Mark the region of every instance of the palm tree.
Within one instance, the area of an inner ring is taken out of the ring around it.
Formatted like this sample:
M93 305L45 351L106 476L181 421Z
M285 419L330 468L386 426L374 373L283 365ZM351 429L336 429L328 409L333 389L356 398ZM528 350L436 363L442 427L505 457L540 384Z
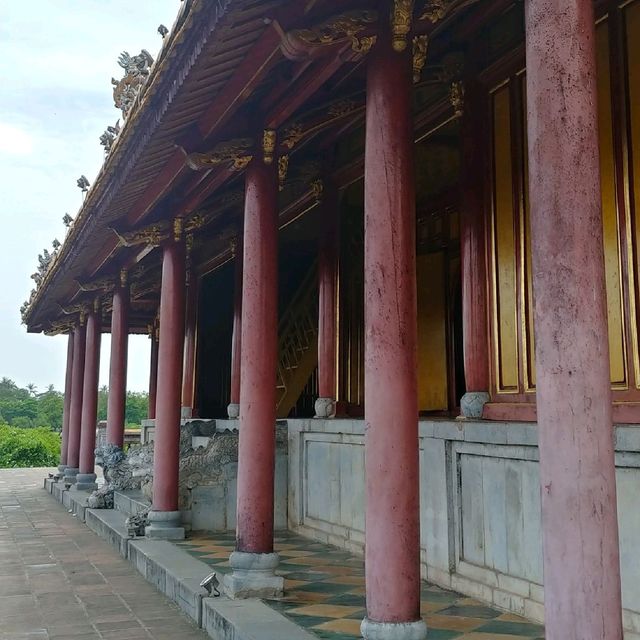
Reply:
M33 383L29 383L25 386L31 396L35 397L35 396L37 392L37 386Z

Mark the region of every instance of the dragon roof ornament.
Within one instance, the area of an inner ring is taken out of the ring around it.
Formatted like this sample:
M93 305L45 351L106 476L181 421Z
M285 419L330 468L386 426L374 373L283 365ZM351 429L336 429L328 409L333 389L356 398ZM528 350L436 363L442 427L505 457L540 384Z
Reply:
M143 49L138 55L132 56L125 51L121 54L118 60L118 65L124 69L125 73L124 77L119 80L112 78L111 82L114 87L113 92L114 102L115 106L121 110L124 118L128 116L136 99L149 76L151 67L154 61L149 52Z

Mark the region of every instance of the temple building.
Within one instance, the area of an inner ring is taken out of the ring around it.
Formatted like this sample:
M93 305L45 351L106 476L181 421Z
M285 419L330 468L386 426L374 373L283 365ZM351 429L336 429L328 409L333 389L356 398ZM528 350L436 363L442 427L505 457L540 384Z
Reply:
M146 52L120 57L124 77L112 83L120 123L104 132L105 162L97 178L78 182L87 195L65 238L41 270L22 316L29 332L69 335L60 481L70 492L95 491L96 414L101 333L111 333L107 446L123 448L128 335L148 333L151 342L149 420L144 423L142 449L153 451L146 539L179 540L201 530L236 533L222 590L229 598L281 598L286 591L273 538L282 529L363 556L366 611L360 633L369 640L423 640L431 635L420 615L421 579L544 625L549 640L640 640L640 358L638 301L640 294L640 0L217 0L185 0L156 60ZM184 483L184 433L195 441L188 455L208 452L195 480ZM213 455L229 432L237 439L233 465Z

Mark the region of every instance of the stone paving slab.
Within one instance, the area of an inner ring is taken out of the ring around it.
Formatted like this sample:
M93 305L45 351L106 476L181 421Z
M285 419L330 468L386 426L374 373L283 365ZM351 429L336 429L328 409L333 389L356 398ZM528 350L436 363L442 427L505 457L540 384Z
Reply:
M16 470L0 470L0 640L123 640L154 639L205 640L209 637L186 617L175 604L158 592L115 550L96 536L79 520L60 507L41 487L49 469L20 469Z

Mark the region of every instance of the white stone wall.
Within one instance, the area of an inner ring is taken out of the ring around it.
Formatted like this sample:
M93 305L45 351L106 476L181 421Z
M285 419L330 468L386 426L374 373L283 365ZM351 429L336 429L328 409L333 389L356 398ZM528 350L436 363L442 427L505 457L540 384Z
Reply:
M542 544L536 425L520 423L498 423L424 420L420 422L422 573L427 579L537 621L543 622ZM357 420L289 420L289 526L306 535L357 552L362 552L364 541L364 422ZM640 640L640 427L618 427L616 433L616 453L625 636L626 640Z

